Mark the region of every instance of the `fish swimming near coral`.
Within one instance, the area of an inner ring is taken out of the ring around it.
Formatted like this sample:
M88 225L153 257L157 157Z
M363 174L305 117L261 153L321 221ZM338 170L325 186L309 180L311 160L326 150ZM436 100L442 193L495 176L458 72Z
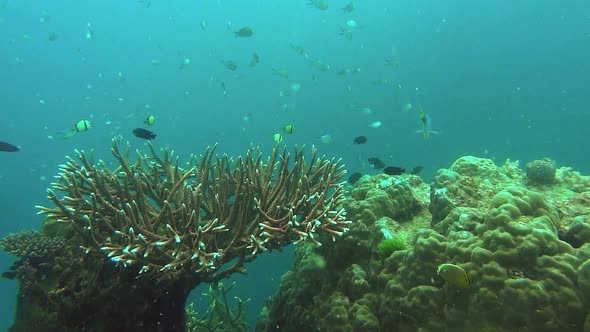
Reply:
M332 138L331 134L324 134L317 138L317 142L318 141L323 144L331 144L333 142L333 138Z
M52 33L48 36L48 40L52 42L57 40L59 39L59 35L56 33Z
M312 5L316 8L320 10L326 10L330 7L329 6L328 0L312 0L308 2L307 5Z
M343 12L349 14L347 13L351 13L354 9L354 6L352 2L351 2L344 7L342 9Z
M229 60L227 61L223 61L223 64L225 68L231 71L235 71L238 67L237 63L235 61Z
M413 106L411 103L407 103L403 105L402 105L401 109L403 112L407 112L411 110L412 110Z
M381 121L375 121L370 124L368 126L372 128L377 128L381 127L382 123Z
M378 158L374 157L370 157L372 158L368 158L368 162L372 165L373 169L382 169L385 167L385 163Z
M278 143L282 141L282 139L283 139L281 134L280 133L277 133L273 134L272 138L275 143Z
M457 287L462 288L466 288L471 284L471 280L469 276L464 269L459 266L452 264L445 263L438 266L437 270L437 274L448 284Z
M0 141L0 151L7 152L16 152L20 150L20 148L12 144L6 142Z
M405 168L393 166L388 166L383 169L383 172L388 175L400 175L404 173L405 173Z
M423 167L421 166L415 166L410 172L410 174L415 175L419 174L423 169Z
M149 115L144 121L144 123L150 126L154 125L155 121L155 116L153 115Z
M295 132L295 126L292 124L287 124L283 126L283 131L287 134L291 134Z
M431 134L439 134L439 132L433 131L432 128L432 123L431 118L429 114L424 112L422 108L420 106L420 112L419 117L422 125L422 129L415 132L420 133L422 133L424 138L427 139L429 138Z
M82 119L84 120L79 120L74 126L73 128L67 129L62 131L58 133L58 136L65 139L71 138L75 134L79 132L83 132L88 130L92 127L90 121L86 120Z
M351 185L354 185L363 175L362 173L356 172L349 176L348 181Z
M253 53L251 59L249 63L249 66L252 67L256 66L260 61L259 55L257 53Z
M132 131L132 132L136 137L148 140L151 140L156 138L156 134L148 130L141 128L137 128Z
M341 27L340 30L341 30L340 35L342 35L345 39L350 40L352 40L353 35L353 31L349 28L346 29Z
M280 69L272 68L272 70L274 74L279 76L285 79L288 79L289 77L289 72L285 70Z

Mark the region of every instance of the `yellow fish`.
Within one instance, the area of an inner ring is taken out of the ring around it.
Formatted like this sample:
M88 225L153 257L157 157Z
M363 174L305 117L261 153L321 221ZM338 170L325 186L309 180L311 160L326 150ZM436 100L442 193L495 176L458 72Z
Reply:
M466 288L471 284L471 280L468 274L460 267L456 265L452 264L445 263L438 266L437 270L437 274L443 279L444 279L446 283L460 288Z

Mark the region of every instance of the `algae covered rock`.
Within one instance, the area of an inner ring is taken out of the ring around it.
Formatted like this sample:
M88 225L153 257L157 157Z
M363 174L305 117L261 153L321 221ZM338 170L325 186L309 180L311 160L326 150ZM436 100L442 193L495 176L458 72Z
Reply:
M394 252L399 250L403 250L408 249L406 245L402 240L397 237L393 237L393 238L386 239L380 242L378 245L377 250L378 248L378 253L383 257L388 257Z

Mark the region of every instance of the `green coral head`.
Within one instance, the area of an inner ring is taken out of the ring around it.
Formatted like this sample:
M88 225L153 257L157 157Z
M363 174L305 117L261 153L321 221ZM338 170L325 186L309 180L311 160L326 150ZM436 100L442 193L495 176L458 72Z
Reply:
M391 237L393 238L388 238L383 240L378 244L377 249L378 252L381 257L388 257L394 252L400 250L406 250L407 248L406 244L400 239L396 237Z

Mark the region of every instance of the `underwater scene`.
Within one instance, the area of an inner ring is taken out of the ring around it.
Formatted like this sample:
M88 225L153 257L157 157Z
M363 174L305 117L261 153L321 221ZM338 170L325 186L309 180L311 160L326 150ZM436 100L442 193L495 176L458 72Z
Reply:
M267 0L0 1L0 115L0 274L0 331L154 331L168 332L375 331L590 331L590 20L589 0L490 1Z

